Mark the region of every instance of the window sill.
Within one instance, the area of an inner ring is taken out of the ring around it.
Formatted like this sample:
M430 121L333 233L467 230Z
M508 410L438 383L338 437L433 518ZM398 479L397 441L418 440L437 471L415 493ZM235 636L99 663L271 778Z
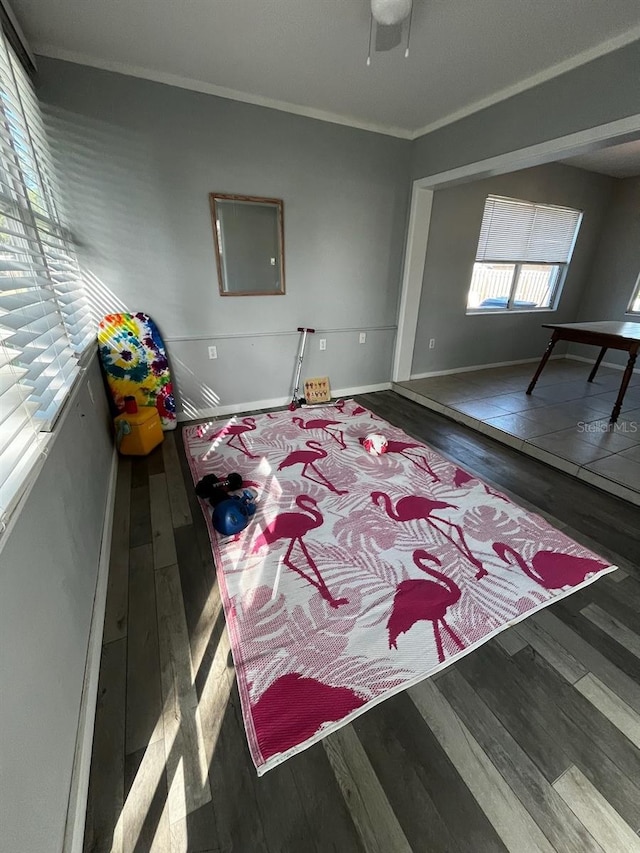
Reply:
M553 313L557 311L557 308L512 308L508 309L500 308L493 309L489 308L481 309L467 309L465 313L468 316L487 316L499 314L507 314L511 315L516 314L534 314Z

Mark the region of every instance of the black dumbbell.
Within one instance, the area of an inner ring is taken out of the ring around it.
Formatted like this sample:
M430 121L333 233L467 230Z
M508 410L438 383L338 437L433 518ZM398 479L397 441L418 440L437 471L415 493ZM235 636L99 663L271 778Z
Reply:
M225 478L221 480L214 474L205 475L197 484L195 488L196 494L199 498L208 500L213 507L228 497L227 493L241 488L243 483L242 476L234 471Z

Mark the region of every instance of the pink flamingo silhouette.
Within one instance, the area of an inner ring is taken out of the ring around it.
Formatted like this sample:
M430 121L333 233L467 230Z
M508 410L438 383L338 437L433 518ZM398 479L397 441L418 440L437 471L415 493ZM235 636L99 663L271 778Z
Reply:
M318 509L315 499L303 493L296 498L295 503L303 512L287 512L277 515L261 533L254 544L252 553L257 553L262 547L273 545L281 539L290 539L283 561L284 564L306 580L316 588L331 607L336 608L349 602L346 598L335 599L329 591L303 540L304 536L310 531L322 525L324 521L323 516ZM313 573L314 577L304 571L291 561L291 556L296 543L298 543L308 567Z
M472 553L466 541L461 526L433 513L437 510L444 509L458 509L455 505L449 503L420 496L410 496L402 498L396 502L395 511L389 495L377 491L370 494L373 502L377 507L382 502L389 518L399 522L407 522L413 520L423 520L442 535L467 559L476 567L477 571L475 576L478 580L488 574L482 564ZM451 530L455 530L458 536L458 542L451 535L441 528L444 524Z
M327 685L313 678L303 676L297 673L288 673L278 678L268 687L251 708L255 731L260 744L260 750L264 759L295 746L315 734L324 723L340 720L357 708L365 704L366 700L348 687ZM295 714L296 725L290 725L291 714Z
M221 439L227 436L231 436L226 442L227 446L239 450L249 458L255 459L259 457L250 453L244 442L243 435L246 432L256 430L256 422L254 417L245 417L240 423L228 425L219 430L211 436L210 441L213 441L219 438ZM237 440L238 444L233 444Z
M333 427L342 425L340 421L324 419L314 419L304 422L302 418L295 417L291 420L302 429L309 430L319 430L325 432L339 444L344 450L346 447L342 431L338 429L333 431Z
M454 476L453 483L457 489L477 479L462 469L457 468ZM483 487L487 495L493 496L506 502L509 502L507 498L500 494L494 491L486 484L479 481Z
M496 553L505 563L509 564L508 556L512 556L524 573L543 587L550 590L577 585L584 581L588 574L606 568L607 564L597 560L549 551L539 551L533 556L530 568L519 553L512 547L503 543L494 543L493 548Z
M350 414L351 417L353 417L367 412L367 410L361 406L357 405L354 409ZM344 411L347 401L345 400L340 400L335 403L335 407L342 414L346 413Z
M317 484L323 485L336 494L341 495L349 492L338 490L318 469L315 463L327 457L328 453L322 447L319 442L310 440L305 443L309 450L299 450L291 453L278 465L278 470L298 464L303 464L301 476ZM311 469L315 474L317 479L311 476L306 473L307 469Z
M387 448L386 453L395 453L401 455L413 463L418 468L427 472L431 477L433 482L440 482L440 478L435 473L424 456L420 456L414 457L409 455L409 451L417 448L424 449L424 445L417 443L411 443L391 440L387 442Z
M413 560L416 566L436 580L410 579L403 581L398 585L394 596L392 612L387 625L389 636L389 648L397 648L397 639L400 634L408 632L417 621L432 621L434 635L440 663L444 660L444 653L440 625L444 628L459 648L464 650L464 645L457 635L447 623L445 617L448 608L456 603L461 598L461 591L455 582L442 573L424 564L424 560L441 566L440 560L426 551L419 549L413 552Z

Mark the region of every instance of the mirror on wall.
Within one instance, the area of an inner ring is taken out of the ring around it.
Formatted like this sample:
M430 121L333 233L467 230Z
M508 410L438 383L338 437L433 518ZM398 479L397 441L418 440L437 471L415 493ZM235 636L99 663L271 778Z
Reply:
M228 296L281 295L285 293L283 221L283 201L278 199L211 193L210 200L220 295Z

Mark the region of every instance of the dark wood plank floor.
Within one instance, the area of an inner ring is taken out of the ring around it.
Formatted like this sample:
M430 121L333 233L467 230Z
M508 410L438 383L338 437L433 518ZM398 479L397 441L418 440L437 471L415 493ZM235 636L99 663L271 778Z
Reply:
M501 635L435 677L389 700L258 780L248 752L228 640L206 528L192 486L179 435L168 433L164 445L146 459L121 459L85 837L85 851L124 851L276 853L359 853L445 853L640 851L640 555L638 509L388 391L358 398L361 403L513 496L518 502L552 518L557 525L622 568Z

